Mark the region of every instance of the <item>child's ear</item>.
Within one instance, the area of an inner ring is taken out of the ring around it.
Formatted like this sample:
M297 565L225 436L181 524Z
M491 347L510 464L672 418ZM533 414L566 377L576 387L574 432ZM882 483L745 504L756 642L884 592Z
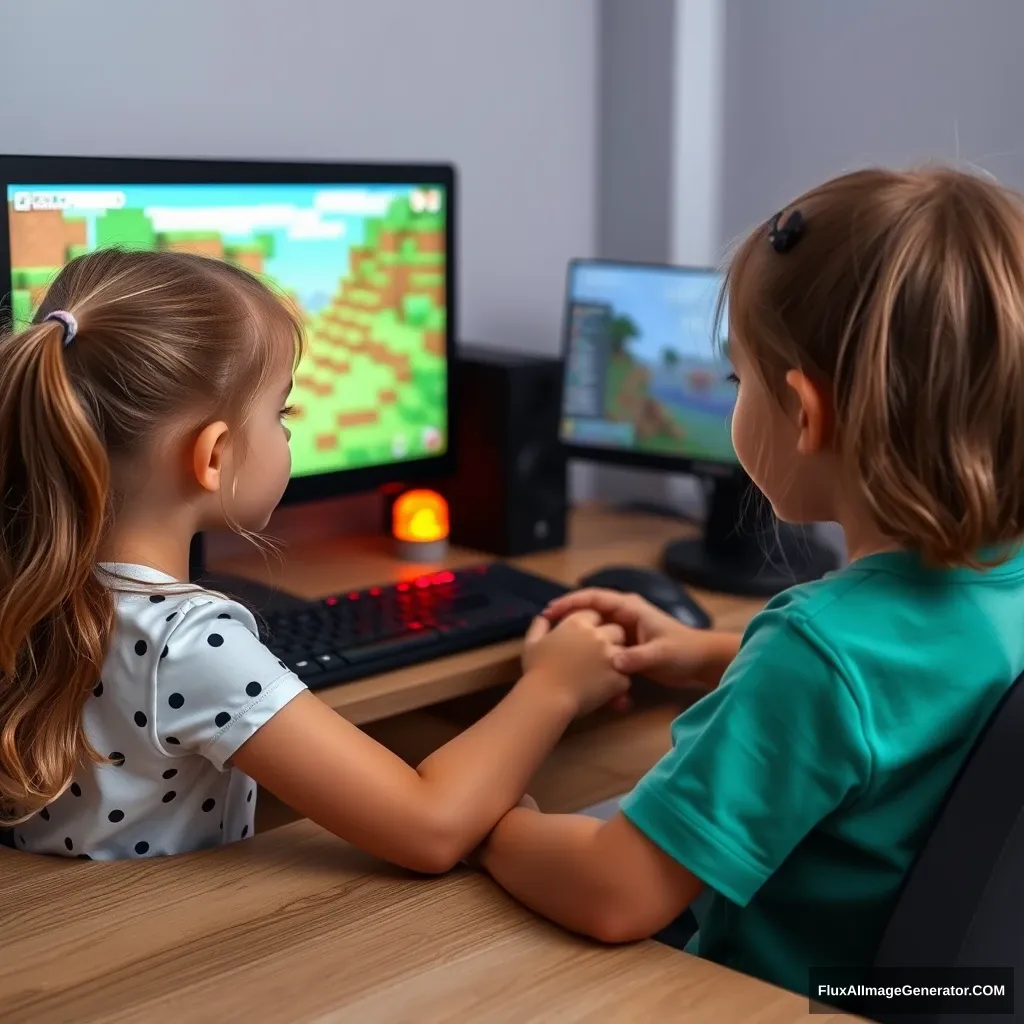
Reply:
M224 472L224 462L228 445L228 425L222 421L216 421L204 427L193 443L191 454L192 471L199 486L208 492L215 493L220 491Z
M786 373L785 381L795 401L797 410L797 424L799 431L797 449L800 454L812 455L831 445L833 420L830 396L820 384L800 370L791 370Z

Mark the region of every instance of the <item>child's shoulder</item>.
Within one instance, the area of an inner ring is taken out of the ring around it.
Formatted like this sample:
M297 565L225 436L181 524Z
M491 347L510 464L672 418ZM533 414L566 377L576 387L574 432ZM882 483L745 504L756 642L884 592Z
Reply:
M936 678L951 682L942 691L954 697L962 691L965 700L988 680L1013 680L1024 665L1024 643L1019 624L1024 613L1024 556L1017 555L990 569L940 569L928 566L913 552L897 551L867 556L815 582L793 588L773 599L751 623L743 642L749 654L771 655L777 663L816 663L846 680L849 687L875 702L897 692L905 702L914 694L935 704Z
M987 570L964 568L943 569L926 566L915 552L893 551L866 556L816 581L791 588L770 601L765 609L826 633L861 632L874 629L883 632L905 617L938 621L951 614L961 623L971 610L985 610L990 603L1005 604L1007 598L1024 600L1024 553L1023 549L1001 563Z
M109 655L129 663L135 678L166 672L174 664L188 663L201 668L212 655L266 660L271 656L260 640L258 624L252 612L232 598L194 586L183 585L154 571L132 566L130 576L123 574L112 586L115 597L115 619Z
M155 635L168 635L180 629L184 622L194 626L204 621L232 622L258 635L256 619L248 609L233 599L191 584L183 584L164 574L144 566L118 565L104 576L115 596L115 608L119 627L129 625Z
M772 598L766 605L764 611L766 620L772 622L788 621L794 623L826 622L838 616L841 620L846 617L851 604L874 606L886 588L886 578L855 571L848 567L828 574L817 580L793 586Z
M904 620L915 601L899 575L872 571L852 565L827 575L818 580L795 586L772 598L761 612L752 619L745 634L743 646L751 654L756 651L760 660L770 653L778 661L792 666L804 662L849 679L859 674L851 668L850 659L865 647L884 643L892 632L902 633Z
M137 579L118 588L116 596L117 619L104 666L101 695L112 706L103 713L133 720L139 739L144 738L164 756L199 753L221 770L241 743L306 686L261 642L255 616L241 604L218 594L155 579Z

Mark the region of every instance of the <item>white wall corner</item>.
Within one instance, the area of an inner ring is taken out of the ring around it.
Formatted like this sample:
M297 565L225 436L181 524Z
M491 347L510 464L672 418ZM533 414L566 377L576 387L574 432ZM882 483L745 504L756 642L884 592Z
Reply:
M702 266L718 263L722 256L721 217L724 132L723 127L726 24L725 19L726 0L676 0L672 167L671 240L671 259L675 264Z

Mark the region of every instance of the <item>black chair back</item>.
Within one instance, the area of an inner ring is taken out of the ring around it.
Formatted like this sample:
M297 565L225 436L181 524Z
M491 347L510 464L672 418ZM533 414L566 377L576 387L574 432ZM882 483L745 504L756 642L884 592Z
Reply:
M877 953L874 966L883 968L1012 967L1024 985L1024 674L1010 688L984 728L948 794L927 841L908 877ZM976 1019L981 1022L991 1019L990 1015L894 1016L904 1024L962 1024ZM1024 990L1018 996L1019 1014L1024 1020Z

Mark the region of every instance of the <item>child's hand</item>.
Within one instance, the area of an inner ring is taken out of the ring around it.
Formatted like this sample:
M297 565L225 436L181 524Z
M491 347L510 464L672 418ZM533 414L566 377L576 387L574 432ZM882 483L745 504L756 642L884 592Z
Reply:
M714 686L738 650L739 636L689 628L638 596L592 588L571 593L552 602L544 612L545 618L557 623L584 610L599 614L606 623L615 623L623 628L628 646L617 654L613 666L626 675L642 675L664 685L683 685L695 681Z
M522 666L527 675L542 677L546 686L563 688L575 703L577 714L586 714L604 705L624 698L629 688L629 679L612 664L621 652L625 634L623 627L613 622L603 623L598 612L585 610L568 615L554 627L547 618L537 618L526 635Z

